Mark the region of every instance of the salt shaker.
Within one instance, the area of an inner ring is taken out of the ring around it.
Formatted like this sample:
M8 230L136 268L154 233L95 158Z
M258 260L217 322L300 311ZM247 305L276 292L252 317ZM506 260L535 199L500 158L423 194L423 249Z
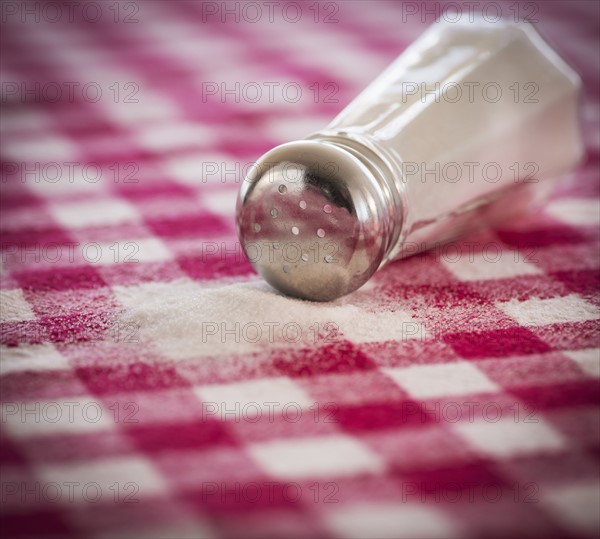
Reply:
M578 114L580 81L576 73L557 55L528 22L476 20L435 23L357 97L326 128L302 140L281 145L264 154L242 182L237 205L237 230L244 252L258 273L281 293L313 301L329 301L358 289L384 264L447 241L476 226L507 219L546 193L554 181L580 161L583 151Z

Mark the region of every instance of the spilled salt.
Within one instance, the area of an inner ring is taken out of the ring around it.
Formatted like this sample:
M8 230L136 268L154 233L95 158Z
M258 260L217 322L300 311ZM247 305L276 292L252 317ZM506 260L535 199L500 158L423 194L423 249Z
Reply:
M210 286L185 279L165 283L147 283L130 287L116 287L115 292L118 299L127 309L119 321L123 324L132 324L137 327L141 343L149 342L169 359L188 359L259 351L274 347L285 347L338 341L343 338L358 342L384 341L422 335L422 326L407 313L397 309L393 312L370 312L360 305L360 299L343 298L332 303L316 303L303 301L280 295L263 282L249 282Z

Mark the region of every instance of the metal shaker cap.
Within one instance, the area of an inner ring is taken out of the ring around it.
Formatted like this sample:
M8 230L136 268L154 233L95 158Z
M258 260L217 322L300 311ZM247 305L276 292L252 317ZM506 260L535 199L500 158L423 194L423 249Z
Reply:
M268 152L252 167L241 188L237 204L237 230L243 250L258 273L275 288L288 295L312 301L328 301L352 292L364 284L379 267L389 244L389 211L376 174L355 155L343 147L324 141L307 140L286 143Z

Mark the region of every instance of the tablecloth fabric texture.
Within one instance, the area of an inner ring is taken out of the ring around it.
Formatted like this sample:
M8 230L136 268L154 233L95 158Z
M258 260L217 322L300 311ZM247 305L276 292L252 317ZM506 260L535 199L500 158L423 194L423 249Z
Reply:
M330 304L314 305L276 295L241 257L234 227L235 200L243 170L267 149L322 127L430 23L432 17L393 2L304 3L297 23L297 4L277 3L259 15L235 2L224 16L222 3L148 1L100 5L100 16L75 10L73 22L48 12L39 21L9 12L2 24L2 483L2 528L7 537L575 537L598 534L598 365L598 4L534 2L540 30L583 77L586 157L580 168L561 183L544 209L496 231L482 231L454 245L387 266L357 293ZM511 17L510 3L496 3Z

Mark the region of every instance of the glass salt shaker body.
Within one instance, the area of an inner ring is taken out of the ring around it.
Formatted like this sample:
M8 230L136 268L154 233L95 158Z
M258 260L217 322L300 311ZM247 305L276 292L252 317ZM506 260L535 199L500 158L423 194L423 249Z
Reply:
M507 219L548 192L555 180L579 162L583 152L578 114L580 82L578 76L542 39L529 23L466 21L434 24L325 128L304 140L285 144L265 153L243 183L238 201L238 233L247 256L262 276L284 293L310 300L331 300L360 287L382 265L449 240L474 227Z

